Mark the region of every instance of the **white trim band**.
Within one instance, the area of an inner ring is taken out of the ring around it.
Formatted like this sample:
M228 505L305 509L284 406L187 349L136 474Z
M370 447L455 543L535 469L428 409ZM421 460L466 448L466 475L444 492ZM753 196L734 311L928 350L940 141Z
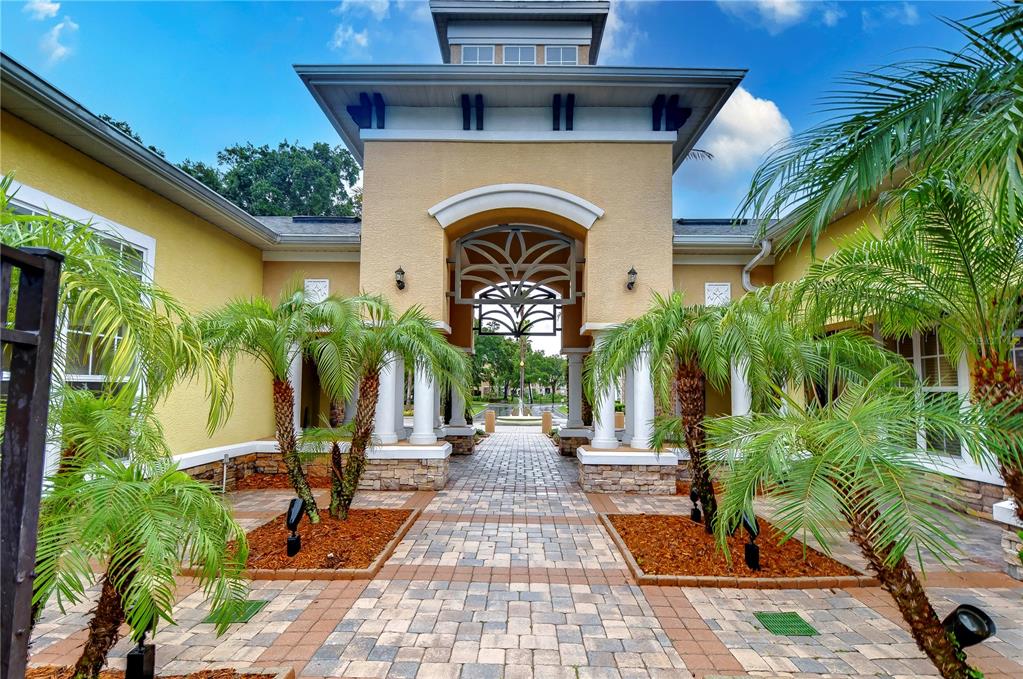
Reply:
M666 451L659 453L655 452L621 451L610 452L606 451L596 451L582 445L577 451L576 455L580 463L586 465L618 465L625 466L640 465L673 466L678 465L678 457L674 452Z
M586 200L568 192L542 185L510 183L484 186L463 192L442 201L428 209L428 214L436 219L443 228L472 215L492 210L513 208L524 209L534 209L559 215L588 229L605 214L604 210Z

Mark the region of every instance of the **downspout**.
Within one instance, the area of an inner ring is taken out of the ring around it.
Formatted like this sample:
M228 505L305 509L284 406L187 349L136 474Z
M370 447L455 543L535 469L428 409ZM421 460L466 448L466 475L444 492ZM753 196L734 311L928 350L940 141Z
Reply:
M754 292L759 286L752 285L751 278L751 273L764 259L770 255L772 247L772 242L766 238L760 241L760 250L743 268L741 278L743 288L748 292Z

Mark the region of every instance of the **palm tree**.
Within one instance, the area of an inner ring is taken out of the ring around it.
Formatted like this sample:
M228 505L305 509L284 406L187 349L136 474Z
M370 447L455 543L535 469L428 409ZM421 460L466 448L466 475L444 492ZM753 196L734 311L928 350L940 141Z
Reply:
M833 217L842 210L869 204L884 187L918 181L920 170L948 172L968 184L984 186L996 199L993 204L1008 211L1000 217L1019 220L1019 213L1014 211L1023 194L1023 4L1004 4L962 21L944 21L961 34L966 44L958 53L936 50L931 58L898 63L872 72L851 74L842 81L844 88L826 98L826 121L779 144L756 172L737 214L766 219L781 217L791 206L791 229L776 244L776 251L807 237L812 248Z
M786 407L740 416L717 418L707 422L709 446L717 452L724 488L718 510L717 536L722 547L727 549L726 537L754 512L753 499L758 493L775 504L773 522L787 537L812 535L825 551L843 532L859 548L870 570L892 596L919 647L947 679L975 677L958 645L944 630L906 554L929 552L948 560L956 547L941 509L951 489L946 478L934 474L916 440L921 421L926 420L932 430L969 439L970 432L956 402L926 399L918 388L906 387L907 366L894 363L865 381L842 383L833 370L826 374L824 394L837 394L833 399L797 399L777 390Z
M71 354L93 355L111 384L118 384L116 396L132 402L144 399L152 404L164 396L179 380L204 379L210 404L208 428L211 433L225 421L231 410L230 376L216 356L204 346L195 320L173 296L155 284L151 273L137 260L115 248L118 235L100 232L89 225L56 216L16 213L11 203L12 175L0 179L0 240L14 247L45 247L64 254L58 300L59 326L68 332L57 332L54 361L59 377Z
M979 402L1023 411L1023 383L1013 360L1014 334L1020 323L1020 306L1023 294L1023 220L1002 220L991 196L946 175L934 175L884 197L885 214L884 233L879 237L864 229L825 260L814 265L796 289L810 316L820 323L829 318L874 319L884 336L901 336L934 327L945 352L951 356L968 355L975 399ZM1023 520L1023 457L1020 444L992 446L1002 476L1016 502L1017 515ZM1023 208L1021 199L1015 209Z
M363 306L366 321L353 342L359 368L358 398L353 426L352 443L342 469L340 485L332 484L331 514L346 520L366 463L366 450L371 440L380 384L379 372L398 358L403 359L407 369L413 367L427 370L440 386L449 385L467 391L471 373L470 363L464 352L449 344L437 328L435 322L417 305L398 315L384 298L376 296L364 296L359 299Z
M356 300L331 296L320 302L310 302L301 288L294 286L284 290L277 306L263 296L233 301L222 308L203 314L200 320L202 334L209 347L232 366L239 355L247 355L266 367L271 375L276 439L296 494L305 502L306 512L312 523L319 523L318 510L299 458L294 420L294 388L289 377L290 366L304 355L310 355L316 363L321 384L328 393L341 398L350 393L354 385L357 363L348 340L360 331L359 304Z
M119 627L127 622L136 641L163 620L171 621L176 576L185 562L194 569L219 619L219 632L227 628L226 613L245 599L246 589L240 577L247 555L245 532L232 518L229 510L207 485L191 478L172 463L151 408L140 409L112 396L77 392L62 413L64 450L74 449L74 455L63 459L60 471L51 478L52 488L42 501L36 562L33 605L38 610L55 595L60 607L83 600L87 584L94 582L93 563L105 564L100 595L89 625L89 633L74 672L75 679L96 679L120 633ZM123 452L131 456L127 461L117 455Z

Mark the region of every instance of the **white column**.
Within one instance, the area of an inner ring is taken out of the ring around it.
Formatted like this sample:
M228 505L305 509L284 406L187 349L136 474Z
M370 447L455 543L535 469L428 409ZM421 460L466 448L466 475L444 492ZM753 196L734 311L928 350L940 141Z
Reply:
M295 433L298 435L302 432L301 423L301 405L302 383L303 361L303 352L296 347L293 347L295 354L289 367L289 373L288 378L293 388L293 416Z
M638 359L634 370L633 383L633 414L630 418L633 428L631 443L632 448L650 449L653 437L654 401L654 395L649 351L642 351Z
M626 369L624 377L623 397L624 409L624 430L622 438L622 443L626 445L630 445L634 431L635 409L635 403L633 391L634 379L634 370L631 366Z
M567 354L568 366L568 415L567 428L580 428L585 426L582 420L582 375L583 357L581 353L572 352Z
M394 428L395 396L395 380L394 373L395 367L394 356L389 356L386 363L381 369L379 375L379 389L374 421L375 428L374 436L378 442L385 445L396 443L398 439Z
M404 400L405 378L405 372L404 359L397 357L395 363L395 409L394 413L395 423L395 431L396 435L399 440L407 438L404 423Z
M730 371L731 415L736 416L746 415L751 412L752 398L752 394L746 378L746 368L745 359L731 362Z
M591 447L598 449L615 449L619 447L619 442L616 436L615 427L615 404L616 384L612 381L602 392L595 395L593 418L594 434L591 440ZM597 335L595 342L599 344L603 339Z
M450 392L450 396L452 407L452 412L450 425L456 427L463 427L468 425L465 416L465 402L461 391L452 385Z
M429 445L436 444L437 438L434 432L435 420L435 384L429 372L423 366L416 366L414 378L414 395L413 399L414 419L413 431L409 438L409 443L417 445Z

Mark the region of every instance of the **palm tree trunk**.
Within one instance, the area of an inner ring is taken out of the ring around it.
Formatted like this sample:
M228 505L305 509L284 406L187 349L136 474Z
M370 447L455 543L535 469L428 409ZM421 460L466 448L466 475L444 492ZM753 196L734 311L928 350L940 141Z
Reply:
M307 515L311 523L318 523L320 519L315 499L309 485L297 451L296 433L294 427L294 389L289 381L275 378L273 382L273 399L277 442L290 479L298 497L304 501Z
M73 679L96 679L107 659L108 653L118 640L120 635L119 628L126 618L120 596L108 574L103 577L101 594L89 626L89 634L79 658L75 665Z
M676 372L676 388L685 438L685 442L690 454L691 482L699 497L703 508L704 523L707 533L713 533L713 522L716 515L716 502L711 475L705 460L705 432L703 424L706 411L706 399L705 394L706 376L697 361L679 362Z
M994 406L1010 401L1023 404L1023 380L1017 371L1013 362L995 358L978 360L971 369L974 394L977 399ZM1018 465L1006 464L1005 460L999 459L999 471L1015 503L1017 519L1023 522L1023 470ZM1016 409L1017 415L1020 409Z
M359 396L354 421L354 431L348 456L342 471L341 492L338 499L337 510L339 518L346 520L363 472L366 465L365 453L372 435L379 390L379 374L374 370L362 376L359 387ZM334 510L334 504L332 499L332 514Z
M877 576L883 588L892 596L918 647L925 653L945 679L966 679L976 676L955 642L946 632L929 601L925 591L910 563L904 556L893 564L886 563L885 554L878 551L871 537L872 516L864 513L859 513L849 518L851 540L856 544L867 561L869 570Z

